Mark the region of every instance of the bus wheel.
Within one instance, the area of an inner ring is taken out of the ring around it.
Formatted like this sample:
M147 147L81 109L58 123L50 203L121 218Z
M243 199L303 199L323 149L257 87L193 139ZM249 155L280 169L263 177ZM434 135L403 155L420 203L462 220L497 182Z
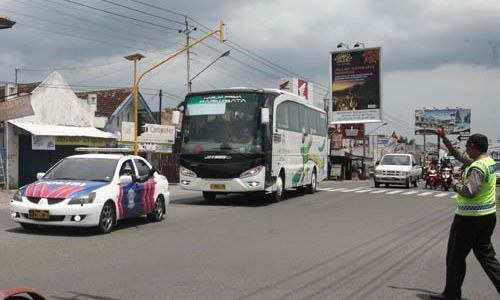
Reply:
M284 181L282 176L281 175L277 177L275 185L276 185L276 189L271 195L271 201L275 203L279 202L283 199L284 189Z
M203 196L203 197L206 201L211 202L215 201L216 197L216 193L214 192L204 192L206 191L202 192Z
M311 194L315 193L317 190L317 181L316 170L313 170L312 174L311 175L311 183L308 187L307 185L307 192Z

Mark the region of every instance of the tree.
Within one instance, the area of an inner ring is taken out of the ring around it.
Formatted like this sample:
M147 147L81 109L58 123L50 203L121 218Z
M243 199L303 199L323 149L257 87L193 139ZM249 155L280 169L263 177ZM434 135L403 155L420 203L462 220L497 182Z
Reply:
M408 137L405 137L401 136L398 142L398 144L413 145L415 144L415 139L413 139L409 140Z

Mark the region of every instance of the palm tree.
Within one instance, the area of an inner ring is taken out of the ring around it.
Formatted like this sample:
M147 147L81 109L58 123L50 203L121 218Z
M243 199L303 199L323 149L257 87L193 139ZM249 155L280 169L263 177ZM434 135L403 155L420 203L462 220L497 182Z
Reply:
M401 136L399 140L398 139L398 144L413 145L415 144L415 139L412 139L410 140L406 137Z

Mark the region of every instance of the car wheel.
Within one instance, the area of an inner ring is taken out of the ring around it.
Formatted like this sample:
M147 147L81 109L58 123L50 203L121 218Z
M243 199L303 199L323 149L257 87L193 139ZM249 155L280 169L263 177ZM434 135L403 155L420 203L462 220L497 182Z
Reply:
M155 203L155 206L152 212L147 215L148 220L152 222L159 222L163 220L164 219L165 211L165 203L163 199L164 198L158 197Z
M379 188L380 187L380 183L376 181L374 181L374 184L375 188Z
M271 201L274 203L280 202L283 198L284 190L284 183L283 176L281 175L277 177L275 185L276 185L276 191L274 191L271 195Z
M216 193L214 192L202 192L204 200L209 201L207 202L212 202L216 200Z
M111 232L116 222L116 213L114 205L110 202L107 202L103 207L100 216L99 224L97 230L102 234L106 234Z
M20 223L20 226L25 230L30 231L35 230L39 228L37 225L28 223Z
M311 183L307 188L307 192L311 194L315 193L317 190L317 181L316 170L313 170L312 174L311 175Z

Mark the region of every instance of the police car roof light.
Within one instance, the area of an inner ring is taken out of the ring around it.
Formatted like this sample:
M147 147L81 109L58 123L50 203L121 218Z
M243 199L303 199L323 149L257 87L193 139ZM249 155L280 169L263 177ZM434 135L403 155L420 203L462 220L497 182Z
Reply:
M126 154L134 152L131 149L127 148L107 148L87 147L79 147L74 149L76 150L74 151L79 152L99 153L121 153Z

